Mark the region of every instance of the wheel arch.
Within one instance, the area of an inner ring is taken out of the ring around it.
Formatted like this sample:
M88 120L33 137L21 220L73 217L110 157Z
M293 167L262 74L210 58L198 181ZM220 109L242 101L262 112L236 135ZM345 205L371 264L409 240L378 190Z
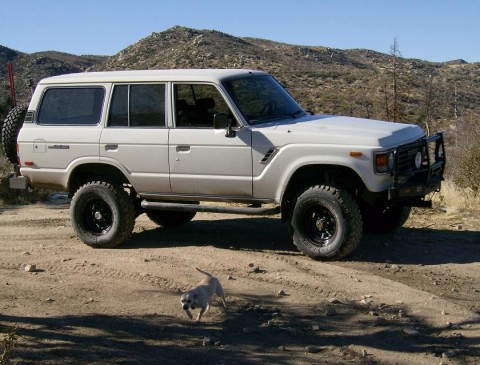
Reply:
M86 163L77 166L73 169L69 177L68 184L68 190L71 196L80 186L87 181L95 179L103 180L120 184L130 184L129 180L119 168L109 164L99 163Z
M361 196L366 190L366 186L358 174L354 170L349 167L341 165L321 164L310 164L299 167L291 176L282 195L281 204L281 212L282 220L286 220L292 202L299 192L308 188L313 185L322 184L339 187L345 190L355 199Z

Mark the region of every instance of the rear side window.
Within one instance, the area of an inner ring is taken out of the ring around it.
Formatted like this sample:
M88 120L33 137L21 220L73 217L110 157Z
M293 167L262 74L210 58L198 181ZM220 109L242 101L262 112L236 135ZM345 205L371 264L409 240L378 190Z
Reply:
M97 125L100 121L105 91L103 87L86 87L84 88L48 88L44 94L38 114L37 123L47 125Z
M138 84L134 85L118 85L114 88L108 121L108 126L113 127L165 127L165 84Z

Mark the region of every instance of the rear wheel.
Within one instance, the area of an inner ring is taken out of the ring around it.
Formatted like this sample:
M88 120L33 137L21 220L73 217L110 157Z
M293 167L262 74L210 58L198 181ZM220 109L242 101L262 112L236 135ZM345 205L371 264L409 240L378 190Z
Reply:
M400 206L388 207L379 207L363 206L361 210L363 219L363 225L365 233L371 233L382 234L389 233L402 226L408 219L411 212L411 207Z
M135 221L135 209L132 200L122 186L102 181L91 181L79 187L73 197L71 204L71 218L72 224L79 238L86 244L95 248L108 248L118 246L128 239L132 233Z
M153 210L147 210L145 212L151 221L166 228L170 228L177 227L181 226L191 221L195 217L196 213L195 211L175 211ZM199 204L199 202L184 202L190 204Z
M348 193L340 189L328 186L313 186L300 194L293 205L290 217L290 224L293 242L297 248L310 257L319 260L336 260L351 254L359 244L362 234L362 221L360 211L356 203Z

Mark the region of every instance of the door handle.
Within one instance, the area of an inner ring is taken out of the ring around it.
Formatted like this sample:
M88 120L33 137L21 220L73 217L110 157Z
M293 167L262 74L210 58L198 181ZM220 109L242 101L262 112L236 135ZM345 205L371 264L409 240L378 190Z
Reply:
M176 146L176 151L179 152L189 152L190 150L190 146L186 145L180 145Z
M104 147L106 151L114 151L118 149L118 144L106 144Z

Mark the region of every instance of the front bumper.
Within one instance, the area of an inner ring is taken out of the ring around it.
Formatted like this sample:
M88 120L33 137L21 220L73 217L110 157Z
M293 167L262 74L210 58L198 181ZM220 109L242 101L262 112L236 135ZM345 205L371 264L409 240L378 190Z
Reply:
M443 133L439 132L431 136L409 144L398 146L395 152L395 168L393 174L393 184L388 191L388 201L393 204L402 203L406 205L419 206L428 206L423 199L427 194L440 190L441 183L444 179L444 172L446 160L445 155L445 150L443 138ZM422 158L420 166L416 166L415 159L420 151Z

